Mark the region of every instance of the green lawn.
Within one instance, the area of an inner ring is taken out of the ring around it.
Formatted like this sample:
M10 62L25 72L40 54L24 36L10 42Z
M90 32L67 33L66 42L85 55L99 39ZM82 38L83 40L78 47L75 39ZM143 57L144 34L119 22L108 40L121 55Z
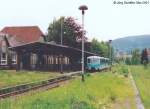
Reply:
M58 75L58 73L43 72L23 71L17 72L14 70L0 70L0 88L7 87L11 86L25 83L30 82L38 81L40 80L44 80L50 78L51 78Z
M135 97L133 89L131 83L129 79L119 75L108 72L104 73L96 73L91 75L87 75L84 83L81 82L80 78L77 78L73 80L71 80L65 84L57 88L43 92L37 93L30 92L25 95L16 97L14 98L8 98L4 100L0 101L0 109L135 109Z
M136 84L138 88L143 102L145 107L145 109L150 109L150 66L146 69L142 66L131 66L130 68L134 79L135 79Z

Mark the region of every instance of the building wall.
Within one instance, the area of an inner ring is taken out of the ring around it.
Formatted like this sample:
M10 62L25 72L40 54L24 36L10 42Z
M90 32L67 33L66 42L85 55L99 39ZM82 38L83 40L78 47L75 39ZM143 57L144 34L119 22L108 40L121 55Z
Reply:
M4 36L1 36L0 41L0 66L1 70L3 68L15 68L15 67L17 63L17 57L15 52L11 51L8 49L8 45L6 40Z
M65 56L56 55L48 54L43 54L39 56L39 54L38 53L34 53L30 52L32 53L23 53L21 54L21 58L22 58L19 64L20 64L20 68L22 69L29 70L41 70L39 69L48 70L58 70L60 69L60 65L62 64L64 69L67 69L69 64L70 64L70 62L69 57ZM11 51L8 49L9 45L8 45L6 40L8 40L3 36L1 36L0 39L0 69L14 69L12 68L16 69L17 67L18 62L17 62L18 57L16 52L12 51Z
M61 64L62 64L64 69L66 69L66 65L67 67L70 63L69 58L65 56L61 56L49 54L50 55L46 54L48 55L45 54L40 56L37 56L39 55L35 53L31 53L30 56L30 68L33 70L39 69L38 68L40 65L43 69L44 70L59 70Z
M11 68L18 70L43 70L56 71L60 71L62 65L63 69L63 71L70 71L81 70L81 63L78 63L79 57L81 56L71 56L74 54L64 54L63 56L61 52L56 52L57 50L54 52L46 52L42 53L37 50L36 53L31 50L32 51L28 51L28 47L27 49L25 46L26 50L22 50L21 48L21 54L20 51L16 51L16 52L10 50L9 47L11 46L12 42L13 44L16 43L15 40L11 40L11 37L1 36L0 37L0 69L7 69L5 68L13 69ZM74 58L75 57L77 58Z

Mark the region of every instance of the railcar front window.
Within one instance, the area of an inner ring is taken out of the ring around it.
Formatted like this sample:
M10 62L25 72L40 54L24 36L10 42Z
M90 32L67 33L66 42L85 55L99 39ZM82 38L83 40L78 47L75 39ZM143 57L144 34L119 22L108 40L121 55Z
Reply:
M89 58L88 61L89 64L91 62Z

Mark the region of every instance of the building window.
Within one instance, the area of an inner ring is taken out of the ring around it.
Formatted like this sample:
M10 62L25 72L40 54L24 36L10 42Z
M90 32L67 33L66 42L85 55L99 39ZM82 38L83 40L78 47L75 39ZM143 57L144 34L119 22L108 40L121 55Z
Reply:
M55 64L58 64L58 57L55 57Z
M16 53L13 52L12 55L12 64L17 64L17 57Z
M66 57L63 57L62 62L63 60L63 64L69 64L69 60L68 59L70 58Z
M7 54L6 53L2 53L1 56L1 65L7 65Z
M54 64L53 60L53 56L48 56L47 60L48 62L48 64Z
M31 65L36 65L37 61L37 55L35 54L31 54Z

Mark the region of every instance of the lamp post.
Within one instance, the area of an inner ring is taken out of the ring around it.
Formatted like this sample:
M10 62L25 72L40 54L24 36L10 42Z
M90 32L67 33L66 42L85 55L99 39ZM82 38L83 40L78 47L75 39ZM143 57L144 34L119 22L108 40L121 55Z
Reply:
M112 40L109 40L109 53L110 51L109 55L110 61L110 65L112 65L112 57L111 48L111 44Z
M81 9L82 13L82 62L81 60L82 64L82 81L84 81L84 18L85 10L88 10L88 7L85 5L81 5L79 8L80 11Z

